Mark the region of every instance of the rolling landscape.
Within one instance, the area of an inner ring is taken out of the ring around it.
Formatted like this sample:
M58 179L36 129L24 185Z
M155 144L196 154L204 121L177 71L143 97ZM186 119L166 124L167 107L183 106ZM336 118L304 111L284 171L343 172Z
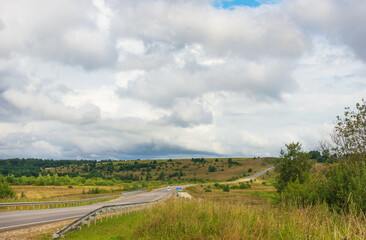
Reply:
M84 240L293 240L366 240L366 0L114 0L11 0L0 0L0 240L49 240L67 239Z

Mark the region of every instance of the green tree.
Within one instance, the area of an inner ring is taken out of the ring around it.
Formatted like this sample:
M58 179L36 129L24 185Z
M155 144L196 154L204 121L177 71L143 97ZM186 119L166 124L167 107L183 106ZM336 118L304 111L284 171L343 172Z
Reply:
M9 185L5 179L5 178L0 175L0 199L5 198L13 198L15 197L15 193L14 191Z
M215 172L217 170L216 167L213 166L209 166L208 168L208 172Z
M366 157L366 101L362 98L362 102L356 104L356 110L351 110L349 106L345 108L344 117L337 116L337 123L331 136L332 142L328 148L334 152L338 156L350 163L365 161Z
M282 148L280 154L280 158L276 160L275 164L276 166L275 170L278 174L276 179L277 181L276 187L278 192L282 192L286 187L289 183L293 182L298 179L299 182L302 183L305 181L308 176L313 163L310 159L309 161L310 155L302 151L300 143L290 143L285 145L287 149L285 152Z

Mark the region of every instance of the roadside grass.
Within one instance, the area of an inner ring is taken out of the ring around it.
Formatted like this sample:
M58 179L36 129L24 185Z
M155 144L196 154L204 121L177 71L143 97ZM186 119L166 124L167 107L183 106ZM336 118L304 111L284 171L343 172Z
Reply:
M79 231L74 231L66 234L66 239L70 239L91 240L89 239L98 240L126 240L135 239L134 233L136 229L140 227L140 225L144 223L146 219L146 212L134 212L127 215L125 215L106 220L107 221L103 220L103 222L99 222L95 225L91 224L91 228L84 227ZM35 239L40 240L49 240L51 237L42 235Z
M231 202L204 200L200 199L188 200L175 198L153 206L140 212L105 221L89 228L85 226L81 231L74 231L67 235L65 239L108 239L112 240L129 239L233 239L359 239L366 239L366 215L342 214L330 212L327 206L322 204L312 207L301 208L281 205L276 206L266 203L258 205L249 205L243 202Z
M70 232L66 235L66 239L102 239L110 240L133 239L217 239L227 240L236 239L271 239L275 240L280 239L366 239L366 217L363 213L358 215L351 212L347 214L331 212L325 203L310 207L303 207L271 203L277 200L277 195L273 186L262 185L259 181L251 183L251 189L231 189L227 193L211 184L204 184L192 186L184 189L193 196L193 201L179 198L172 198L138 212L107 220L90 227L84 226L81 231ZM211 192L204 191L209 187ZM44 237L38 239L50 239Z

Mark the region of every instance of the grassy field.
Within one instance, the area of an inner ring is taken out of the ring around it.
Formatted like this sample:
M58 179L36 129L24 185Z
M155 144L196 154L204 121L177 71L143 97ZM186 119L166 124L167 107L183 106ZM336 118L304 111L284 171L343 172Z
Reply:
M235 239L362 239L366 238L366 217L362 215L347 214L347 215L330 212L325 204L314 207L302 208L278 205L274 206L265 198L248 194L246 192L265 192L266 189L254 185L252 190L242 190L226 192L194 192L200 191L200 187L191 190L192 195L201 196L192 200L187 200L174 198L140 212L112 219L89 228L85 227L79 232L72 232L67 235L67 239L107 239L111 240L132 239L222 239ZM48 239L43 236L37 239Z
M232 160L239 164L231 164L228 162L228 158L206 158L204 163L195 163L190 159L159 160L118 161L113 161L114 171L108 173L108 176L122 175L131 174L139 178L145 178L148 171L152 178L152 179L156 179L161 172L163 172L167 178L170 175L169 179L173 181L181 179L199 179L213 181L221 181L233 178L239 178L247 176L264 169L272 165L272 158L232 158ZM83 173L84 166L76 166L53 168L48 168L44 170L54 173L78 172L80 176L88 173ZM155 168L147 167L126 171L120 171L118 166L127 164L130 165L137 163L141 164L154 162L156 161L157 163ZM97 163L96 167L100 168L111 163L105 162ZM208 167L214 167L215 171L210 172ZM173 176L179 173L183 176ZM247 172L251 168L253 172Z
M197 185L184 189L195 199L206 201L217 202L221 202L225 203L234 204L238 203L250 205L261 205L266 204L271 201L275 201L277 197L275 188L272 186L268 186L258 183L254 182L250 183L251 187L250 189L232 189L228 192L223 192L223 190L214 186L214 184L207 184ZM212 192L205 192L208 187ZM237 184L231 184L230 186L239 185Z
M86 194L97 187L93 186L73 186L70 188L67 186L12 186L16 194L18 201L57 201L78 200L102 196L112 195L116 195L122 193L123 189L121 187L113 186L97 186L101 194ZM21 198L23 192L26 197Z
M225 193L222 188L212 183L197 184L184 190L194 197L190 200L174 197L162 203L158 204L139 212L110 219L89 228L83 227L81 231L75 231L67 234L67 239L107 239L111 240L132 239L241 239L344 239L366 239L366 217L363 213L358 215L351 212L347 214L331 212L325 204L320 204L314 207L304 207L292 206L274 203L279 199L274 186L268 185L273 179L275 172L270 172L250 183L250 189L231 189ZM51 239L43 234L33 239ZM322 166L314 166L315 171L321 170ZM231 187L239 184L230 184Z

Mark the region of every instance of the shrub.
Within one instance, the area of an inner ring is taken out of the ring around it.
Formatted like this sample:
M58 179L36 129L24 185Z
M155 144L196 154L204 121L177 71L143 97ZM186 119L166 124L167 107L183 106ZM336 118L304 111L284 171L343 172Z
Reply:
M248 183L240 183L239 188L242 189L247 189L251 188L251 185Z
M208 172L215 172L216 171L216 167L212 166L209 166L208 168Z
M278 192L282 192L288 184L297 180L302 184L306 181L312 166L312 161L309 160L310 156L309 154L302 151L300 143L291 143L285 146L287 151L281 150L280 154L280 158L276 160L276 166L275 170L278 174L276 178L278 183L276 186Z
M211 188L212 187L208 186L204 189L205 191L206 192L212 192Z
M223 188L223 192L229 192L230 190L230 188L228 184L225 185L224 184L222 190Z
M15 194L14 190L10 187L6 180L1 176L0 177L0 199L5 198L15 198Z
M91 188L90 190L89 188L88 194L99 194L100 192L99 188Z
M21 194L20 198L26 198L26 194L25 196L24 192L21 192Z

